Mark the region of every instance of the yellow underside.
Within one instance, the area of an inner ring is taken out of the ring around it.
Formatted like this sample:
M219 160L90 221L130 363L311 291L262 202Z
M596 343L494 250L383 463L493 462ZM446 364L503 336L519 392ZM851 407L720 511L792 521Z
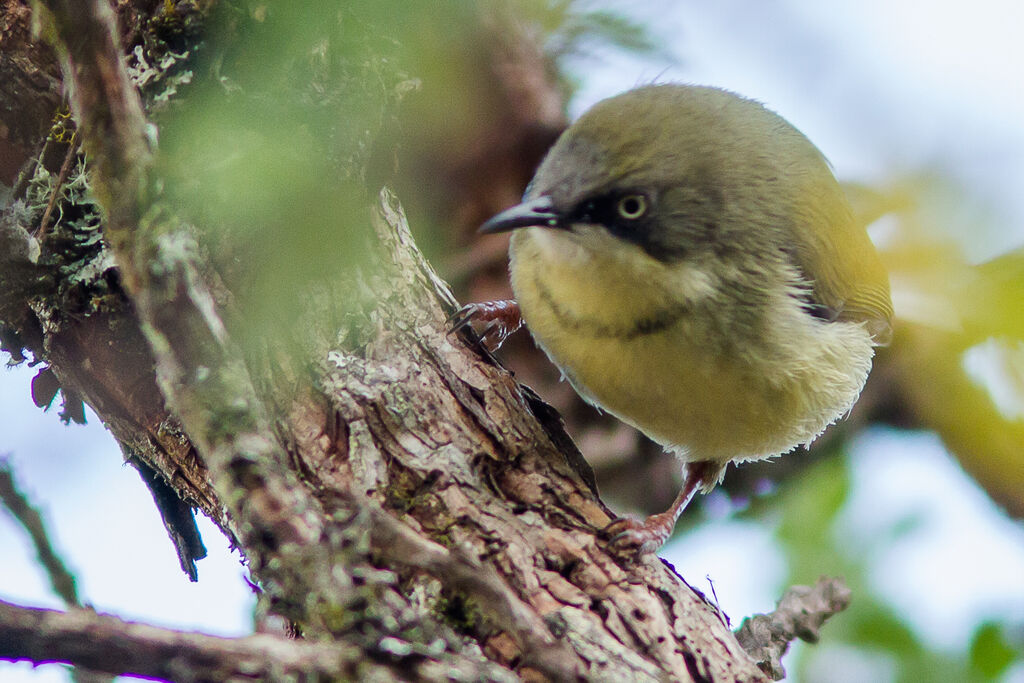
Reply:
M789 296L781 295L778 316L779 338L752 340L746 346L721 339L723 324L700 317L710 313L685 315L668 329L630 339L617 338L608 331L629 328L629 321L654 315L669 303L691 301L696 312L714 287L707 274L680 266L670 269L638 253L625 262L619 253L613 261L576 248L561 235L531 227L514 235L511 266L513 285L524 318L535 339L585 399L610 412L688 460L745 460L773 456L808 442L852 407L866 378L873 352L868 334L856 323L822 323L810 319ZM582 322L591 323L604 335L591 336ZM566 325L567 313L576 324L575 330ZM645 278L637 281L637 269Z

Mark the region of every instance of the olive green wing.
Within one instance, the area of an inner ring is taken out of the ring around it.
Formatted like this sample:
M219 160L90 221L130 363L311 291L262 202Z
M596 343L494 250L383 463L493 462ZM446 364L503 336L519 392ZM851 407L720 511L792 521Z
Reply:
M794 198L792 233L792 253L796 264L811 284L814 303L831 311L836 320L863 322L877 345L885 345L891 340L893 311L888 275L864 227L857 223L840 187L826 166L823 174L807 178L800 185L800 194Z

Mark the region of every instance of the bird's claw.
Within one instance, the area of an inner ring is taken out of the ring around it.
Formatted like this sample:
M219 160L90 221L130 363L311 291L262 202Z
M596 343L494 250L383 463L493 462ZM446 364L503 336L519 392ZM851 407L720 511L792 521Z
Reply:
M488 352L497 351L507 338L521 327L523 323L517 303L513 300L496 301L467 304L456 311L448 318L449 332L453 333L473 329L473 323L483 323L483 327L478 331L474 331L479 341Z
M607 525L600 533L601 537L605 539L606 546L613 554L624 557L633 557L656 552L667 540L671 532L671 527L666 525L659 515L654 515L644 520L639 520L626 517L620 518Z
M447 324L449 333L455 333L470 325L477 313L479 308L479 304L471 303L463 306L452 313L447 319Z

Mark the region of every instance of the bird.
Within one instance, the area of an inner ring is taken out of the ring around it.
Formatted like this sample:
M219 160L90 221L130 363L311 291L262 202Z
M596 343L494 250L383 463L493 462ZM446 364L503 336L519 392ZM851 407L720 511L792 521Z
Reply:
M696 490L711 491L722 479L729 464L770 458L808 444L853 407L870 372L875 349L891 340L893 311L887 273L863 225L858 224L826 157L793 125L757 101L711 86L668 83L642 86L598 102L562 133L541 162L520 203L490 218L478 230L485 235L510 231L509 272L515 299L467 305L454 318L454 327L483 323L482 338L495 348L522 324L583 399L636 428L682 461L684 481L670 509L643 519L620 517L600 531L611 549L620 553L651 553L663 545Z

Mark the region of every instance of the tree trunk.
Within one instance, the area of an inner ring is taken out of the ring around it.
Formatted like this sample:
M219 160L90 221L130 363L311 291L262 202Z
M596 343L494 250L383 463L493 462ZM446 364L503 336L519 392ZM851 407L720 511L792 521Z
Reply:
M251 322L245 264L233 272L220 242L187 223L155 187L154 152L136 82L129 79L120 44L141 45L158 21L197 12L189 3L119 3L122 30L117 33L108 0L46 0L33 6L61 64L78 135L57 157L74 159L80 138L104 221L54 224L30 235L42 218L29 202L7 206L0 227L0 306L4 347L18 357L26 350L48 365L39 378L37 402L48 402L60 387L69 417L82 398L96 410L132 459L217 523L243 549L268 611L288 619L297 638L270 635L228 640L132 625L77 609L61 614L0 604L0 657L77 663L95 670L191 680L285 677L393 680L762 680L766 677L741 647L716 608L657 557L619 559L607 553L597 534L612 518L598 498L592 476L554 411L469 340L448 333L446 319L458 305L416 247L395 195L369 193L340 229L350 234L337 248L360 247L344 269L294 290L305 299L289 330ZM53 102L54 83L41 78L25 103ZM7 0L7 15L24 31L29 12L21 3ZM185 565L201 553L192 539L178 540Z

